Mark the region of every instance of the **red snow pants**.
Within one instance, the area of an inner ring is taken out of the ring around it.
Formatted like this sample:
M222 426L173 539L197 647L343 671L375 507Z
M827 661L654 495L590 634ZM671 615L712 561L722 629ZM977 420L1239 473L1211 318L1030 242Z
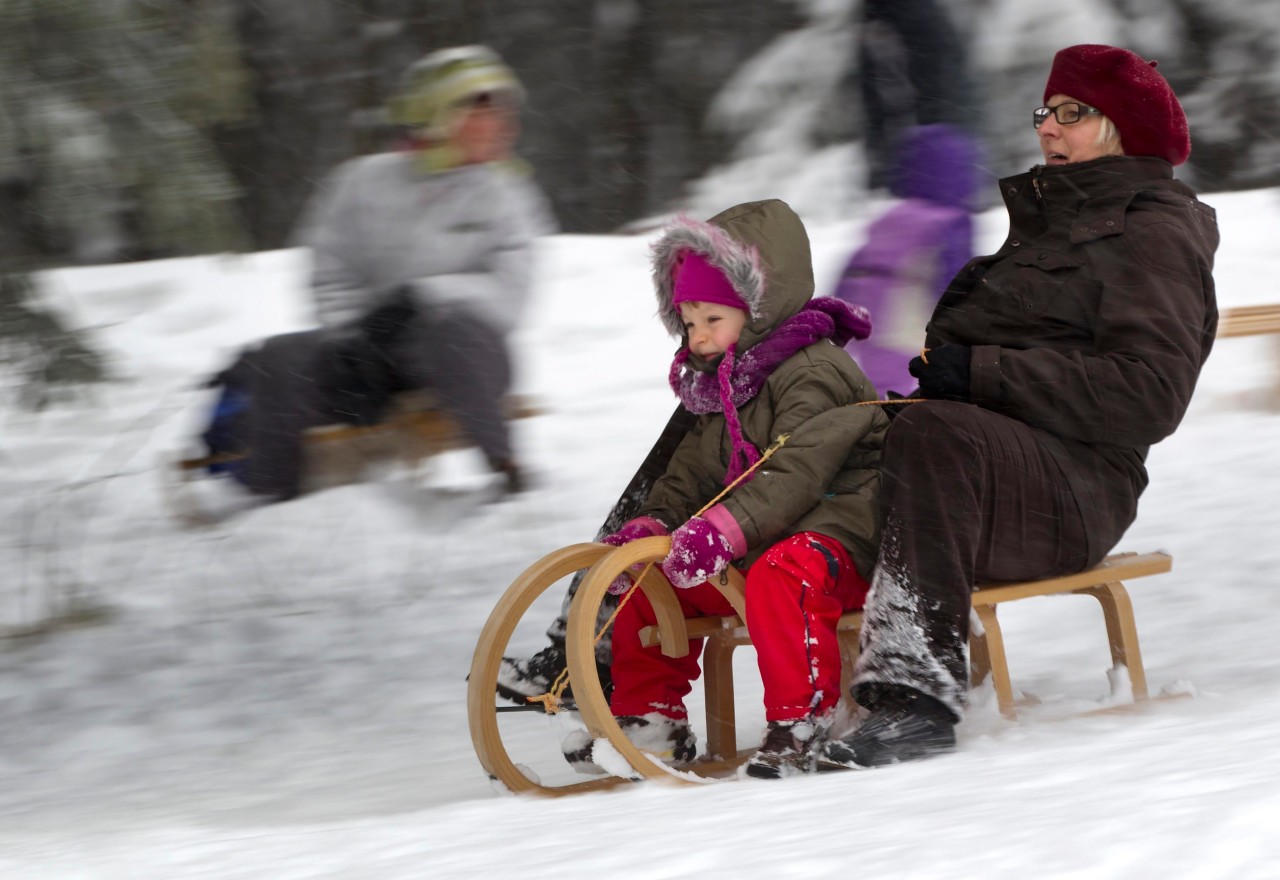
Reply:
M838 541L807 531L775 544L746 571L746 626L758 655L767 721L797 720L831 711L840 698L841 661L835 630L841 613L861 608L869 588ZM615 716L659 713L679 720L688 717L683 701L700 673L699 661L704 639L689 640L690 653L680 658L665 657L658 646L642 648L639 637L640 628L657 623L653 610L642 591L633 591L614 622L612 672L614 688L610 706ZM675 593L686 617L735 614L730 604L709 581Z

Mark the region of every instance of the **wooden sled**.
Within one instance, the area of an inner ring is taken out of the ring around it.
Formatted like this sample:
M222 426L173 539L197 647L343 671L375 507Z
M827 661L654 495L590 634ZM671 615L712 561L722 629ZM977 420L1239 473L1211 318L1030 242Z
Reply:
M1280 304L1247 306L1226 309L1221 313L1217 336L1224 338L1280 333Z
M642 641L673 657L687 654L689 638L707 638L702 658L708 757L676 771L645 755L627 739L615 721L601 687L595 663L596 622L600 604L614 578L635 564L661 561L670 549L669 537L652 537L614 548L600 544L577 544L547 555L520 575L499 601L480 635L469 676L468 711L473 746L485 771L512 791L555 796L604 789L629 781L620 777L608 777L560 786L547 786L526 776L507 754L498 728L495 692L500 664L513 631L532 603L551 585L583 567L591 566L571 605L566 644L570 682L582 720L592 738L604 738L624 757L638 778L693 785L731 772L755 750L737 751L732 656L735 647L751 644L744 621L744 576L731 567L724 584L714 582L737 612L735 616L684 619L672 587L655 565L639 585L653 605L658 625L641 630ZM1114 668L1126 668L1135 704L1149 699L1132 606L1123 581L1171 570L1171 556L1160 553L1112 555L1087 572L1027 582L983 584L973 592L973 608L980 624L970 627L971 682L978 685L990 676L1002 715L1016 718L1015 699L996 608L1001 603L1039 596L1074 594L1094 596L1101 604ZM857 655L861 612L843 615L838 626L844 670L842 689L845 694Z
M1269 305L1245 306L1222 310L1217 333L1217 338L1229 338L1275 334L1280 334L1280 303ZM1274 355L1273 368L1275 372L1275 381L1271 388L1263 392L1262 405L1272 410L1280 410L1280 337L1274 339Z
M364 481L373 467L393 463L414 467L441 453L470 446L470 442L454 419L440 409L430 392L417 391L398 394L388 418L374 425L360 426L337 424L309 429L304 436L303 493ZM201 477L211 465L241 460L245 455L220 455L188 458L176 462L180 480L187 481ZM507 419L519 419L541 414L540 410L528 397L510 396L505 405Z

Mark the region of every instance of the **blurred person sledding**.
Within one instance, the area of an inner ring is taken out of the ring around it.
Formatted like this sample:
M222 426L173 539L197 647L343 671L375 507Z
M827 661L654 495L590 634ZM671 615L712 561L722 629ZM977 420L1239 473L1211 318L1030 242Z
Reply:
M880 394L908 391L916 384L906 368L923 344L926 324L945 287L973 255L975 197L979 186L979 147L972 135L953 125L935 124L907 128L900 135L887 185L898 201L868 227L865 242L852 254L837 284L835 296L850 304L867 308L876 319L877 333L865 341L852 341L846 346Z
M833 295L870 310L878 328L872 340L851 343L848 348L879 393L902 392L916 386L906 367L923 343L925 325L946 284L973 255L973 218L981 183L981 151L976 133L981 129L981 101L973 82L965 43L945 5L937 0L868 0L862 7L855 72L862 106L861 118L866 157L868 189L887 189L898 201L868 227L866 240L851 256Z
M508 426L512 365L506 339L521 318L531 290L535 238L555 228L544 197L514 152L524 88L497 54L479 45L434 51L410 67L390 105L391 121L402 128L405 140L400 150L352 159L338 168L308 207L300 237L313 256L310 286L319 328L272 337L247 350L209 383L222 389L203 439L208 455L182 463L189 472L206 471L218 479L198 481L197 518L215 519L241 508L296 497L313 483L304 436L309 429L334 425L365 427L386 423L412 392L428 392L432 414L484 454L503 491L519 491L528 481L513 450ZM438 419L427 426L439 433Z

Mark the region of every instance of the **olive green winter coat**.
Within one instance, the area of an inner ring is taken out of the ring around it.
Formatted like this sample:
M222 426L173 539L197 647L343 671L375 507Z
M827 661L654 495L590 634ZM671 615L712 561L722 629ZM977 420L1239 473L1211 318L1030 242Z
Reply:
M780 539L809 530L833 538L846 547L860 574L869 580L879 544L878 502L880 449L889 422L879 406L854 406L857 402L877 399L874 389L849 354L828 339L806 346L775 367L756 396L737 408L745 438L762 452L782 434L790 437L755 473L720 502L739 524L750 550L738 564L747 565ZM672 302L672 268L682 251L694 250L723 271L752 312L736 346L739 358L807 305L814 290L809 238L798 216L782 201L770 200L736 206L703 223L686 220L671 229L654 245L654 274L661 318L673 334L683 334L683 324ZM641 514L653 516L674 530L723 490L732 444L724 413L701 415L673 456L665 474L655 484ZM709 363L691 354L687 365L713 374L720 359Z

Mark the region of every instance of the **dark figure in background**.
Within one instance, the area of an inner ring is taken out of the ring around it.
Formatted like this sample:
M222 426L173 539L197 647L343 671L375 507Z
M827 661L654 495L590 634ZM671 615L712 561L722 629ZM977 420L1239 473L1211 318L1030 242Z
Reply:
M864 130L868 168L868 189L888 187L896 147L901 133L912 126L945 123L976 130L979 105L969 71L966 47L945 9L935 0L864 0L859 38L857 71L865 114Z
M373 424L385 417L395 392L429 387L514 492L522 483L501 404L512 377L506 338L520 318L532 288L533 240L553 227L543 196L513 152L523 91L511 70L487 47L472 46L436 51L410 67L391 108L392 119L407 131L404 150L354 159L339 168L313 201L301 238L313 254L311 286L320 329L273 337L243 356L219 377L225 391L206 440L212 452L247 452L247 458L225 467L238 482L260 498L284 500L300 492L302 435L307 428L337 422Z
M908 362L922 347L925 325L946 285L973 255L975 195L978 184L979 145L971 135L956 126L937 124L907 128L899 138L889 186L899 200L868 226L861 246L850 256L833 295L849 304L866 308L874 317L877 331L868 339L851 341L846 348L882 396L890 391L903 393L916 385L908 371Z
M909 365L927 402L904 406L887 433L882 468L882 540L865 614L851 696L870 713L853 733L826 743L819 769L871 767L911 760L950 749L967 700L970 592L978 581L1040 578L1079 571L1098 563L1131 525L1148 478L1143 464L1150 446L1171 434L1182 419L1214 339L1218 319L1211 268L1219 239L1215 213L1171 172L1191 152L1186 117L1170 86L1151 64L1126 49L1082 44L1061 50L1054 59L1041 107L1033 117L1045 163L999 183L1010 217L1010 234L997 253L971 260L947 288L927 328L926 353Z

